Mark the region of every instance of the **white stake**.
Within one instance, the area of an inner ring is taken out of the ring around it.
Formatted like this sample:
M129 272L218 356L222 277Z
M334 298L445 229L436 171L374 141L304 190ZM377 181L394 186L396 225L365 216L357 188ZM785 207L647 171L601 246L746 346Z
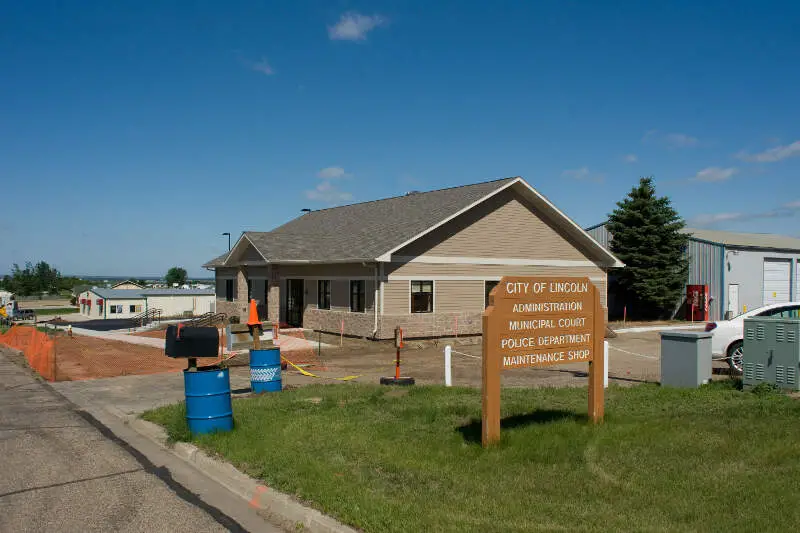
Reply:
M608 388L609 383L609 379L608 375L609 371L609 343L606 339L604 342L604 362L605 360L604 369L604 388Z
M445 377L445 385L448 387L452 386L451 358L451 353L452 349L450 345L446 345L444 351Z

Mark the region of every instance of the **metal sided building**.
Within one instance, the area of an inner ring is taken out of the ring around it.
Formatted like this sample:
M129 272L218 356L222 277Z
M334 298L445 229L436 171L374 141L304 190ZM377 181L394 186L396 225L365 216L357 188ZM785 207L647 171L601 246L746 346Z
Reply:
M800 239L770 234L737 233L713 230L687 228L683 231L691 236L686 250L689 260L689 274L686 285L708 285L710 298L709 311L709 320L720 320L727 315L732 316L765 305L800 300ZM612 237L607 230L605 224L599 224L585 230L604 247L609 248ZM614 296L609 293L610 305Z

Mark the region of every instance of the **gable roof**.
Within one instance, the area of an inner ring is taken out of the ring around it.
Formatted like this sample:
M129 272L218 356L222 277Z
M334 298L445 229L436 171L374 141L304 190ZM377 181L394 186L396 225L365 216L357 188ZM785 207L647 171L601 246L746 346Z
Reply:
M252 245L264 259L263 263L317 263L389 261L392 253L446 223L503 190L513 186L538 208L560 223L564 223L565 231L601 258L603 263L609 266L623 266L620 262L545 198L523 180L517 177L407 195L314 211L305 214L269 232L244 232L230 253L208 262L205 267L225 266L230 258L240 254L248 245Z
M202 265L203 268L213 268L220 267L224 266L226 260L230 252L225 252L225 253L213 259Z
M119 281L111 286L112 289L117 287L121 285L128 284L135 285L135 286L140 288L144 288L142 285L132 280L128 279L128 280Z

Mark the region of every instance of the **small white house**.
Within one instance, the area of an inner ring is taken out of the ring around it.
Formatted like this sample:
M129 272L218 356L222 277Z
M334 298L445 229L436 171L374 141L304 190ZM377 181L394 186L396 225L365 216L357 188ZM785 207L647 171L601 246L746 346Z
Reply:
M200 315L215 310L215 290L173 289L109 289L96 287L81 293L78 299L81 314L87 317L95 319L106 319L131 318L150 310L159 309L162 317L179 317Z

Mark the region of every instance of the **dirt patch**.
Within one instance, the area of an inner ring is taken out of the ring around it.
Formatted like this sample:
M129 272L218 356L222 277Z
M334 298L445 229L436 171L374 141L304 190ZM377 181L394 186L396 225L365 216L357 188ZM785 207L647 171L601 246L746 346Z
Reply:
M342 347L322 348L319 364L308 369L317 377L305 376L291 368L284 372L284 383L301 386L321 382L331 383L354 376L353 381L378 383L381 377L394 375L395 349L391 343L376 342L344 338ZM429 341L412 341L401 352L401 374L415 378L418 384L444 384L444 345L452 345L452 377L454 386L480 387L482 380L482 345L474 344L480 337ZM660 381L660 336L658 332L622 333L609 341L609 380L611 384L626 386ZM584 363L541 368L516 369L503 372L501 378L504 387L588 386L588 365ZM727 379L729 373L725 362L714 362L714 379ZM338 336L330 336L328 342L334 337L338 343Z
M61 335L55 338L56 381L75 380L180 371L187 367L186 360L166 357L162 349L90 337L79 336L69 337ZM198 359L198 365L213 364L217 359Z
M134 333L131 335L142 337L155 338L164 339L166 334L166 329L162 330L153 330Z

